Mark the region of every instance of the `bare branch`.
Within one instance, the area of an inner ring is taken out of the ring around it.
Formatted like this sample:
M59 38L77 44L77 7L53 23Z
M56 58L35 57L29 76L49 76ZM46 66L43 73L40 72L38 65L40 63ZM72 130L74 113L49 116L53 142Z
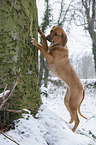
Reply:
M9 99L12 95L12 93L14 90L18 82L18 80L20 73L20 67L19 69L16 81L9 95L3 102L0 106L0 110ZM5 89L4 88L4 90L5 90Z
M74 7L71 5L74 0L71 0L71 1L68 6L65 12L62 20L61 19L61 23L60 21L63 11L64 6L62 5L64 5L64 1L62 0L61 5L61 10L58 21L58 25L61 26L64 22L66 19L67 13L68 13L71 6Z
M81 24L79 25L76 23L75 22L76 26L84 26L88 24L88 23Z
M58 25L60 22L60 20L62 15L64 4L64 0L62 0L61 3L61 8L58 20Z
M5 136L7 138L13 142L18 145L21 145L18 143L13 139L11 138L13 137L11 137L5 133L1 132L1 134Z
M7 109L8 112L20 113L19 114L23 112L20 110L11 110Z
M4 94L7 88L7 84L8 85L7 83L4 89L3 95L2 99L3 97L3 101L5 101L5 97Z

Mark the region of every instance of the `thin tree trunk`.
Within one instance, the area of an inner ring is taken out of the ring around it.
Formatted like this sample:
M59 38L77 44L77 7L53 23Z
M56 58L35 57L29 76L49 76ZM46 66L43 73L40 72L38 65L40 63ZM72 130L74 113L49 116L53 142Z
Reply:
M94 57L95 69L95 76L96 74L96 42L93 42L92 47Z

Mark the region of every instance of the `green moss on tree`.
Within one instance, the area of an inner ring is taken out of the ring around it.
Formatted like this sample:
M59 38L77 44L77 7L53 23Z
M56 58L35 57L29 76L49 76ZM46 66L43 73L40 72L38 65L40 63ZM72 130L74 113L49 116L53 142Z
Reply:
M38 30L38 18L37 14L36 1L34 0L1 0L0 11L1 9L1 25L0 27L1 31L0 40L1 38L0 59L0 91L2 92L5 86L5 84L8 84L8 89L11 89L16 78L16 75L20 66L21 70L19 78L19 82L15 90L12 98L10 99L11 105L9 109L19 110L18 109L26 108L31 109L33 114L36 114L41 104L40 92L37 84L38 80L38 50L30 43L31 37L33 37L38 40L37 28Z

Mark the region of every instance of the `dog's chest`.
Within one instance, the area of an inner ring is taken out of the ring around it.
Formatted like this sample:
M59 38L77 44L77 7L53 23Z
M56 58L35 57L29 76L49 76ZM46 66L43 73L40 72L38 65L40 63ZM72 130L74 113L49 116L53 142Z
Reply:
M51 48L49 51L49 54L53 56L55 60L55 62L51 64L50 65L47 61L47 66L48 70L49 70L57 76L59 77L60 73L60 69L61 71L63 69L65 64L66 64L66 61L68 61L68 50L63 48L64 47L53 47L55 48Z
M58 61L65 57L67 54L64 50L54 49L53 49L49 51L49 54L53 56L54 57L56 61Z
M50 65L47 61L46 65L47 64L48 71L49 70L58 77L60 78L61 71L65 71L63 70L66 63L66 59L64 58L62 59L61 59L51 64Z
M51 64L47 63L47 67L49 71L50 70L52 73L56 74L56 64L55 63Z

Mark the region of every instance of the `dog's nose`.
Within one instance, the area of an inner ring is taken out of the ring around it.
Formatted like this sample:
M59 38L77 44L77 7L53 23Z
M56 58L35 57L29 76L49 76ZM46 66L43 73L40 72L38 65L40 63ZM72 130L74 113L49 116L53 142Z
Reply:
M49 35L45 38L50 42L51 42L51 36Z

